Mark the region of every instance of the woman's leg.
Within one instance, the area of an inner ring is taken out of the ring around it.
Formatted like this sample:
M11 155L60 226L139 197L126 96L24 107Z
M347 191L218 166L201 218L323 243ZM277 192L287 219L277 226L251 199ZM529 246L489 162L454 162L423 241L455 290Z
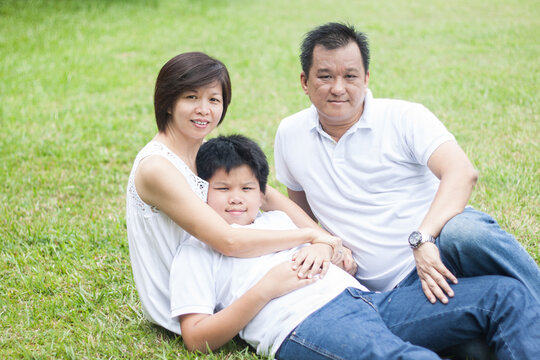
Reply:
M325 306L309 316L287 337L276 354L276 359L292 359L296 360L307 359L311 360L324 359L405 359L440 359L437 355L431 351L405 342L392 333L386 326L378 313L369 300L369 294L356 289L348 289Z

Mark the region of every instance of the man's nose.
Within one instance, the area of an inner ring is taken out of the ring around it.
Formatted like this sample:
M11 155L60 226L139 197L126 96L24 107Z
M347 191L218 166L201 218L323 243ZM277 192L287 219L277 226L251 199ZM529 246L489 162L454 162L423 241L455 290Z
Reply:
M344 93L345 89L344 82L343 78L339 77L336 77L334 81L331 88L331 91L333 95L341 95Z

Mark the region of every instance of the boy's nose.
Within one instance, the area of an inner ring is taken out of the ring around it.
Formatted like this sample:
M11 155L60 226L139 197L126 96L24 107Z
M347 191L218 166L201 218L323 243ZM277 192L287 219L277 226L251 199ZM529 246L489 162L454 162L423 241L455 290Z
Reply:
M238 194L232 194L230 198L229 197L229 202L232 204L241 204L243 200L242 199Z

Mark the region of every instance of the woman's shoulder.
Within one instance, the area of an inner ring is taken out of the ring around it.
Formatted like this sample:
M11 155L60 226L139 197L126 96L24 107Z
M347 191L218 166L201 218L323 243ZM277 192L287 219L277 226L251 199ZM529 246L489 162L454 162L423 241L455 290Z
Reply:
M159 179L173 179L180 175L185 179L192 191L196 193L201 199L205 200L208 188L208 183L194 174L188 166L175 154L162 143L155 141L151 141L138 154L134 167L134 181L136 177L143 182L152 183L160 183Z

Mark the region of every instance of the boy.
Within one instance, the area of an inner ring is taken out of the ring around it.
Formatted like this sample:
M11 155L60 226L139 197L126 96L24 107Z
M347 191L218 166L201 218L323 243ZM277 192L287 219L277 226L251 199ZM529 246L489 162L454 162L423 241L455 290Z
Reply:
M512 279L496 276L463 279L454 288L456 295L451 304L431 304L425 300L420 287L405 287L382 293L369 292L352 277L332 264L323 279L299 279L289 261L298 248L249 259L225 257L192 237L178 250L171 271L171 317L179 317L184 343L191 350L217 349L238 334L261 354L273 354L279 359L349 358L384 359L388 358L439 359L435 353L418 345L437 350L486 334L500 358L532 358L540 342L540 308L523 295L526 291L520 283ZM258 212L266 183L269 168L263 152L255 143L244 137L236 135L215 138L202 145L197 156L198 175L209 182L208 204L234 226L246 226L269 230L294 228L292 221L282 212Z

